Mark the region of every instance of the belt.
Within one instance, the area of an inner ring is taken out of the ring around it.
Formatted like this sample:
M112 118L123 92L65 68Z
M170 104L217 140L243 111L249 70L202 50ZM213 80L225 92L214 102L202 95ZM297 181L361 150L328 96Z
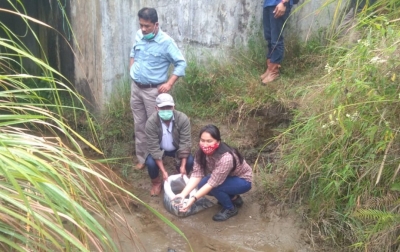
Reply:
M155 88L164 83L152 84L145 84L139 83L134 81L134 82L138 87L142 89L149 88Z

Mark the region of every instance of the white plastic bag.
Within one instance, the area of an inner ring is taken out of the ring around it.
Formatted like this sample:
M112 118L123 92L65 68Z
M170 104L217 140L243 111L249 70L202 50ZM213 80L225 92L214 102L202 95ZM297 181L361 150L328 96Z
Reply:
M200 211L210 207L214 205L211 201L204 197L197 200L191 207L188 211L184 212L179 212L179 206L175 206L171 200L184 189L189 180L189 179L185 174L182 178L182 174L175 174L177 175L172 175L168 177L168 181L164 181L164 199L163 203L167 211L176 216L181 217L185 217L196 213ZM198 189L193 189L187 197L183 200L183 204L186 204L190 197L195 195Z

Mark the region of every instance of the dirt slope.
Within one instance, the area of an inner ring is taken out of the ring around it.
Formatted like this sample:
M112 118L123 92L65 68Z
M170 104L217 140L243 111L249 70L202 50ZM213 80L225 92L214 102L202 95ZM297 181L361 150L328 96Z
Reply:
M129 176L129 182L134 188L134 194L164 215L182 231L188 239L194 251L207 252L215 251L219 252L232 251L297 252L315 251L310 246L306 231L302 227L303 223L300 215L289 209L284 210L274 202L270 202L261 194L265 195L265 189L261 188L261 178L255 173L252 191L242 195L245 204L239 209L239 214L224 222L214 222L211 217L220 210L220 206L216 204L212 207L189 217L181 218L174 216L165 210L162 202L163 196L150 197L149 191L150 187L150 180L146 170L137 171L133 170ZM182 252L191 251L187 242L171 228L164 223L143 206L135 205L128 210L115 210L126 219L126 223L134 230L141 243L133 247L129 237L122 235L127 228L122 226L114 233L123 239L120 245L122 252L143 251L171 251ZM263 117L250 119L245 122L229 124L216 124L220 129L223 140L241 149L250 165L258 156L257 146L264 143L264 138L274 136L273 132L268 125L277 127L282 120L286 124L287 118L274 119ZM199 129L210 122L192 120L193 146L197 145ZM172 159L166 158L166 166L170 175L175 173ZM259 159L272 161L274 153L269 153L267 158L262 157ZM212 197L209 197L215 204L216 200ZM268 152L274 151L270 148ZM271 125L271 121L276 122ZM263 119L267 119L268 123Z
M211 217L220 210L220 206L216 204L212 207L196 214L185 218L180 218L172 215L164 209L162 202L162 196L150 197L149 192L150 186L146 171L142 171L141 176L136 178L137 189L136 194L139 198L148 203L176 225L187 237L194 251L244 251L255 251L276 252L297 251L302 252L313 251L307 243L306 232L301 227L301 220L296 214L289 211L282 215L278 206L268 206L268 212L264 212L260 206L257 194L257 188L253 187L251 191L242 196L245 203L240 209L238 215L224 222L214 222ZM143 206L135 205L128 211L119 212L125 217L128 224L132 227L142 244L134 251L128 237L122 237L121 248L123 252L140 251L168 251L169 247L177 252L190 251L190 247L183 238L159 219ZM122 225L119 232L125 231ZM209 197L215 203L215 198Z

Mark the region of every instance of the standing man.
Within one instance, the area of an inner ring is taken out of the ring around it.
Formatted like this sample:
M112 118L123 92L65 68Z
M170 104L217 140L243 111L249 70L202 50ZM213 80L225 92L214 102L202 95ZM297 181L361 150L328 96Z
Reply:
M162 31L159 25L157 11L153 8L142 8L138 13L140 29L137 31L135 41L130 54L130 76L132 79L130 104L134 119L135 133L135 140L136 154L138 161L135 169L144 169L145 155L147 148L147 141L145 131L145 125L147 120L155 111L155 101L158 94L169 92L179 77L185 75L186 62L181 52L172 38ZM174 64L174 70L168 79L168 69L171 64Z
M264 35L265 39L268 43L266 56L267 60L267 70L260 77L263 84L266 84L273 81L278 78L280 74L279 71L280 65L283 59L284 53L284 43L283 30L291 9L293 5L293 0L264 0L263 11L263 19Z
M162 181L159 176L159 170L162 174L163 180L168 180L168 174L164 166L163 157L166 156L175 157L177 164L176 169L183 175L187 174L192 171L194 163L194 159L191 153L191 128L189 118L183 113L175 110L175 104L172 96L166 93L163 93L157 96L156 100L157 108L156 106L157 113L152 114L147 121L145 129L147 137L147 144L148 150L145 163L148 169L148 172L151 179L152 185L150 192L152 196L158 195L161 191L162 185Z

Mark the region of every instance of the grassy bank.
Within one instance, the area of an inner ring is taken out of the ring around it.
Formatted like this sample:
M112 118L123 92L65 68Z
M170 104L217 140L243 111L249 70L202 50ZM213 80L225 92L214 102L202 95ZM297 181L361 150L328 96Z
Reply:
M368 17L360 16L358 30L360 39L350 46L332 42L326 49L326 62L324 76L314 81L313 94L306 96L290 129L282 135L280 141L287 143L283 150L284 154L279 166L287 176L283 182L286 189L279 197L285 199L287 203L301 203L307 205L304 214L312 225L311 229L314 236L350 250L377 251L395 251L399 249L399 189L400 183L398 175L399 166L400 92L398 75L400 68L398 43L399 45L398 11L388 5L385 9Z
M398 1L377 1L373 6L364 6L354 21L352 30L358 38L354 42L344 43L346 35L332 32L323 40L317 39L304 44L289 43L287 57L283 65L284 72L281 79L265 87L260 85L258 75L263 72L263 42L256 39L249 42L249 48L235 51L233 59L227 63L221 64L216 60L207 60L207 67L193 63L189 64L187 77L174 91L181 109L193 116L212 120L239 123L247 118L256 116L259 109L277 103L290 108L292 103L298 104L292 111L295 115L289 128L283 130L274 140L280 143L281 158L278 163L264 167L257 164L253 168L282 177L281 181L266 181L265 190L275 194L275 198L300 209L310 226L310 236L314 242L321 242L344 250L365 251L395 251L399 249L400 204L399 200L400 142L399 134L400 124L400 89L399 82L400 58L399 39L400 35Z
M115 230L122 226L127 226L125 235L130 238L132 248L140 250L144 249L135 236L133 230L119 214L109 208L110 205L129 209L128 204L133 201L144 205L157 216L164 220L172 229L184 236L174 225L149 206L133 195L122 180L103 163L90 159L84 153L82 145L102 156L97 135L98 123L93 123L81 97L71 88L71 84L55 69L49 63L37 34L39 30L32 28L39 26L43 29L53 29L46 24L29 16L21 1L7 1L9 9L0 8L0 14L12 17L21 24L26 36L32 36L30 43L38 46L42 55L34 55L19 36L4 23L0 23L0 111L0 251L120 251L119 237L114 236ZM63 4L59 1L53 2L61 8ZM27 66L37 70L31 72Z
M274 128L274 137L262 139L261 144L253 147L261 152L272 141L279 147L274 150L280 157L276 163L262 163L255 161L254 168L263 180L264 190L278 201L288 205L299 211L307 222L310 231L309 236L316 247L322 245L333 247L338 251L395 251L399 249L399 226L400 222L399 203L400 140L399 136L400 120L399 55L399 21L398 0L386 1L377 1L375 6L361 9L357 18L351 26L358 38L350 43L344 43L343 34L333 31L302 44L288 38L286 58L282 65L282 75L280 79L266 86L260 85L259 75L264 71L265 44L260 33L256 33L245 48L232 49L230 60L222 62L219 58L207 58L206 64L199 62L194 54L187 53L188 66L185 78L180 79L173 91L178 109L186 113L195 121L213 122L221 125L234 124L240 129L250 117L258 122L267 120L262 114L272 107L279 107L289 115L290 126ZM95 125L102 148L107 157L113 158L114 166L125 177L134 176L132 169L133 124L129 104L129 82L119 84L122 92L116 92L108 105L108 112Z
M274 174L286 174L282 181L269 181L265 189L275 193L275 197L288 204L297 206L310 225L310 236L314 242L322 242L348 251L397 251L399 247L399 187L399 167L400 92L398 75L400 68L399 30L398 21L399 13L395 6L399 4L394 1L378 3L360 12L353 29L358 38L354 43L344 44L342 39L333 37L321 52L310 56L326 62L321 66L308 68L313 72L323 72L322 76L312 77L299 83L303 94L300 105L290 127L279 136L276 140L282 143L282 158L276 165ZM287 92L295 93L293 89Z

